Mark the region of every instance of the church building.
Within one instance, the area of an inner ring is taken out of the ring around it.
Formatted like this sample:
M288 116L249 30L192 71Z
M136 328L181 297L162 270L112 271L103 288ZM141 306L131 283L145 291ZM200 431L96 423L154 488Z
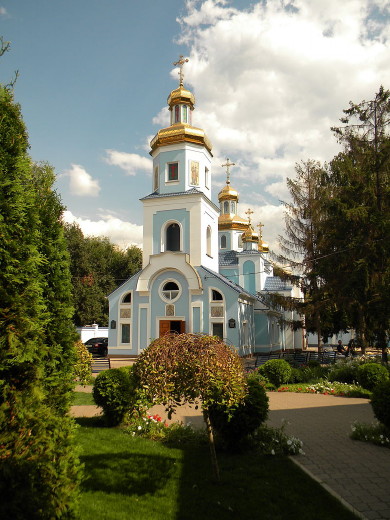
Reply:
M195 97L183 84L183 65L186 61L182 56L177 63L180 67L180 86L171 92L167 100L170 113L170 126L160 129L150 144L153 161L152 192L141 199L143 206L143 268L109 295L109 357L137 356L152 340L170 332L202 333L219 336L228 344L236 348L241 356L258 351L268 351L302 347L302 331L294 332L283 327L280 321L284 311L268 308L262 301L264 292L274 291L291 294L294 289L273 275L273 268L268 258L268 246L253 229L249 210L247 219L238 216L238 192L230 186L230 167L235 165L227 159L225 164L227 175L226 185L218 195L219 207L212 202L212 146L204 131L192 125Z

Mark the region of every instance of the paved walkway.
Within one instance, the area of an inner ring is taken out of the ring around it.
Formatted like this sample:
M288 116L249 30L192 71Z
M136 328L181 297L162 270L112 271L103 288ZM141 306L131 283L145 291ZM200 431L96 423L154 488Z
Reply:
M346 398L321 395L270 392L270 411L268 423L273 426L280 426L287 421L286 432L303 440L305 454L292 457L294 461L360 517L369 520L390 520L390 450L366 443L352 441L349 437L351 426L355 421L369 423L375 421L368 399ZM185 423L202 424L202 418L197 410L184 406L174 419ZM79 416L93 416L101 413L96 406L72 407L72 414ZM162 407L155 407L152 411L164 417Z

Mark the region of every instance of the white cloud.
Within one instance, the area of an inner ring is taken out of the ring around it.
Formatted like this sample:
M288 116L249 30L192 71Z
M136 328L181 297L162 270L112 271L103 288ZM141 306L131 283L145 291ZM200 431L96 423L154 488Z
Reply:
M122 152L114 150L106 150L107 156L105 159L106 162L111 165L117 166L125 171L127 175L135 176L139 170L143 170L151 173L152 169L152 160L141 156L137 154Z
M99 194L101 188L100 188L98 180L94 180L90 174L80 165L72 164L70 169L64 171L64 175L70 177L70 190L72 195L81 196L88 196L97 197Z
M213 177L218 183L226 178L219 158L229 157L236 165L232 170L231 182L240 192L240 203L257 201L263 204L265 216L273 215L264 231L270 241L269 231L282 232L282 222L276 225L274 219L281 219L283 211L274 209L275 198L285 200L288 196L284 179L295 176L294 163L309 159L328 161L341 149L330 129L331 125L336 127L350 100L358 102L364 99L372 99L382 83L386 88L390 83L390 24L383 22L390 12L385 0L294 0L290 2L256 2L246 9L233 9L224 1L213 0L201 1L190 0L187 4L187 12L180 20L182 31L179 43L187 45L189 61L185 66L185 83L192 88L196 97L196 107L193 124L205 130L213 145ZM162 122L163 112L155 118Z
M143 235L142 226L126 222L110 214L108 214L101 216L100 220L92 220L87 218L77 217L69 211L65 211L63 215L63 220L67 223L77 223L80 227L84 235L89 236L108 237L112 243L116 244L122 248L128 247L132 245L136 245L142 248L142 239Z
M2 6L0 6L0 16L6 16L8 14L6 8Z

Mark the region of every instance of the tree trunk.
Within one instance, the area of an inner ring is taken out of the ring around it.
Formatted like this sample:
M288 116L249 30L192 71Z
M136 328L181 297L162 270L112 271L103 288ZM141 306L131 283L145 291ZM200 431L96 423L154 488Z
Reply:
M214 476L217 482L220 482L220 478L219 469L216 453L213 432L209 416L207 411L203 409L203 414L204 420L206 424L207 431L209 442L211 461Z

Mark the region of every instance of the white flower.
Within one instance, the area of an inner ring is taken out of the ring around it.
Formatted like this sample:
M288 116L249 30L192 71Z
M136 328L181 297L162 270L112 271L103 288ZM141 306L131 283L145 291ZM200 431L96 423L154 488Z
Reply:
M275 452L273 448L271 451L271 455L275 455Z
M287 441L287 445L291 446L293 442L291 439L288 439Z
M142 430L142 428L139 424L138 429L138 430Z

